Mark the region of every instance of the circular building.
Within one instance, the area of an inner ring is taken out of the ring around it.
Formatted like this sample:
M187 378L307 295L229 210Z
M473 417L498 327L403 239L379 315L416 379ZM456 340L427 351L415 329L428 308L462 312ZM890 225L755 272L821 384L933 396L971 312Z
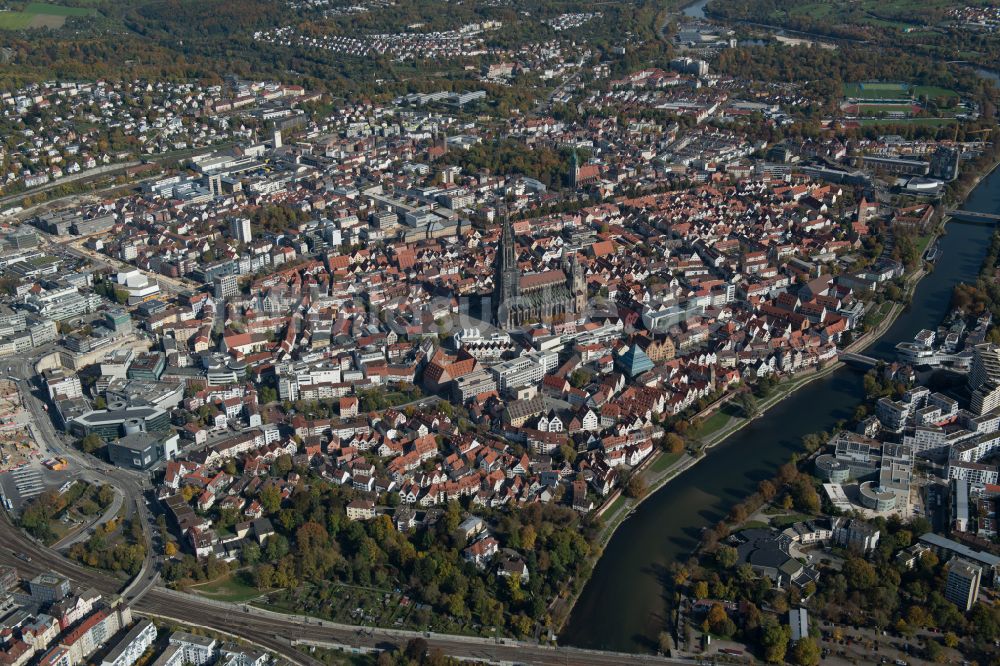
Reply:
M143 424L141 419L137 418L129 418L124 421L123 426L125 434L129 435L138 433L143 431Z
M815 464L816 475L825 481L838 484L845 483L848 479L850 475L850 467L844 462L837 459L832 455L828 454L824 454L817 457Z
M863 482L859 487L860 497L861 504L865 507L880 512L893 511L896 506L896 494L890 491L884 489L877 485L872 481Z

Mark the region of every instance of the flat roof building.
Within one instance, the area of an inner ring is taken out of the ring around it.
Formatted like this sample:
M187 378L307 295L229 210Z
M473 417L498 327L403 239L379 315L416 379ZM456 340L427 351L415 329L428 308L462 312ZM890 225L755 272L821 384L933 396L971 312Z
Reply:
M809 636L808 619L808 611L804 608L797 608L788 610L789 623L791 630L791 641L794 642Z
M954 603L964 612L970 611L978 599L982 573L982 568L962 558L954 558L949 565L948 576L945 591L945 598Z
M143 471L147 470L164 460L169 460L176 455L178 448L178 436L172 433L163 438L162 433L136 432L125 436L108 444L108 453L110 461L117 466L125 468Z

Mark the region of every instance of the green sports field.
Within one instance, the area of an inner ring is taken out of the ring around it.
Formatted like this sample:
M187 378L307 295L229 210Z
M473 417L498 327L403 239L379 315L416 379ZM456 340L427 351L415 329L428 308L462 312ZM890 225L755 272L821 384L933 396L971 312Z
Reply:
M845 97L856 99L906 98L910 96L910 85L898 83L893 83L873 82L875 83L850 83L844 84L844 93Z
M942 97L958 97L957 93L948 89L935 86L913 85L905 83L881 82L857 82L844 84L843 89L844 97L850 99L865 100L917 98L923 96L932 99Z

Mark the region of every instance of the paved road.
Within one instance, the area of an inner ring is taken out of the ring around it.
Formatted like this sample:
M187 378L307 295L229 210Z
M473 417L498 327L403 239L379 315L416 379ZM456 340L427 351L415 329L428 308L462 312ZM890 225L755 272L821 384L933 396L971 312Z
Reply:
M139 517L147 547L147 554L139 581L129 591L129 599L138 598L152 587L158 572L160 557L153 517L144 501L144 491L151 487L148 479L145 475L116 467L81 452L61 440L41 399L32 391L33 386L29 378L37 377L31 357L16 360L10 375L19 378L17 385L22 398L22 403L29 412L35 435L42 440L38 443L53 453L68 458L77 469L86 471L101 482L109 483L124 496L127 515Z

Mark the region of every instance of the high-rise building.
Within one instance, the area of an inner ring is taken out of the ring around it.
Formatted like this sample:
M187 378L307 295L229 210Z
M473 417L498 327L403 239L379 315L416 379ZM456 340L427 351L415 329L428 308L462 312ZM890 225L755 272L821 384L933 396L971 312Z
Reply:
M241 243L249 243L252 239L251 226L249 218L239 217L235 217L230 220L230 232L232 237Z
M214 293L215 299L227 299L232 298L239 294L238 275L233 274L231 275L221 275L213 278Z
M982 343L974 347L974 355L968 378L968 383L970 390L975 391L989 381L1000 385L1000 346L992 343Z
M959 173L959 165L961 156L961 152L959 148L950 146L939 146L931 156L930 175L941 180L950 181L956 179Z
M949 568L945 591L945 598L953 602L963 611L969 611L977 601L982 574L982 568L962 558L955 557L949 564Z
M989 381L983 384L973 391L971 395L970 408L973 413L980 415L988 413L1000 408L1000 385Z

